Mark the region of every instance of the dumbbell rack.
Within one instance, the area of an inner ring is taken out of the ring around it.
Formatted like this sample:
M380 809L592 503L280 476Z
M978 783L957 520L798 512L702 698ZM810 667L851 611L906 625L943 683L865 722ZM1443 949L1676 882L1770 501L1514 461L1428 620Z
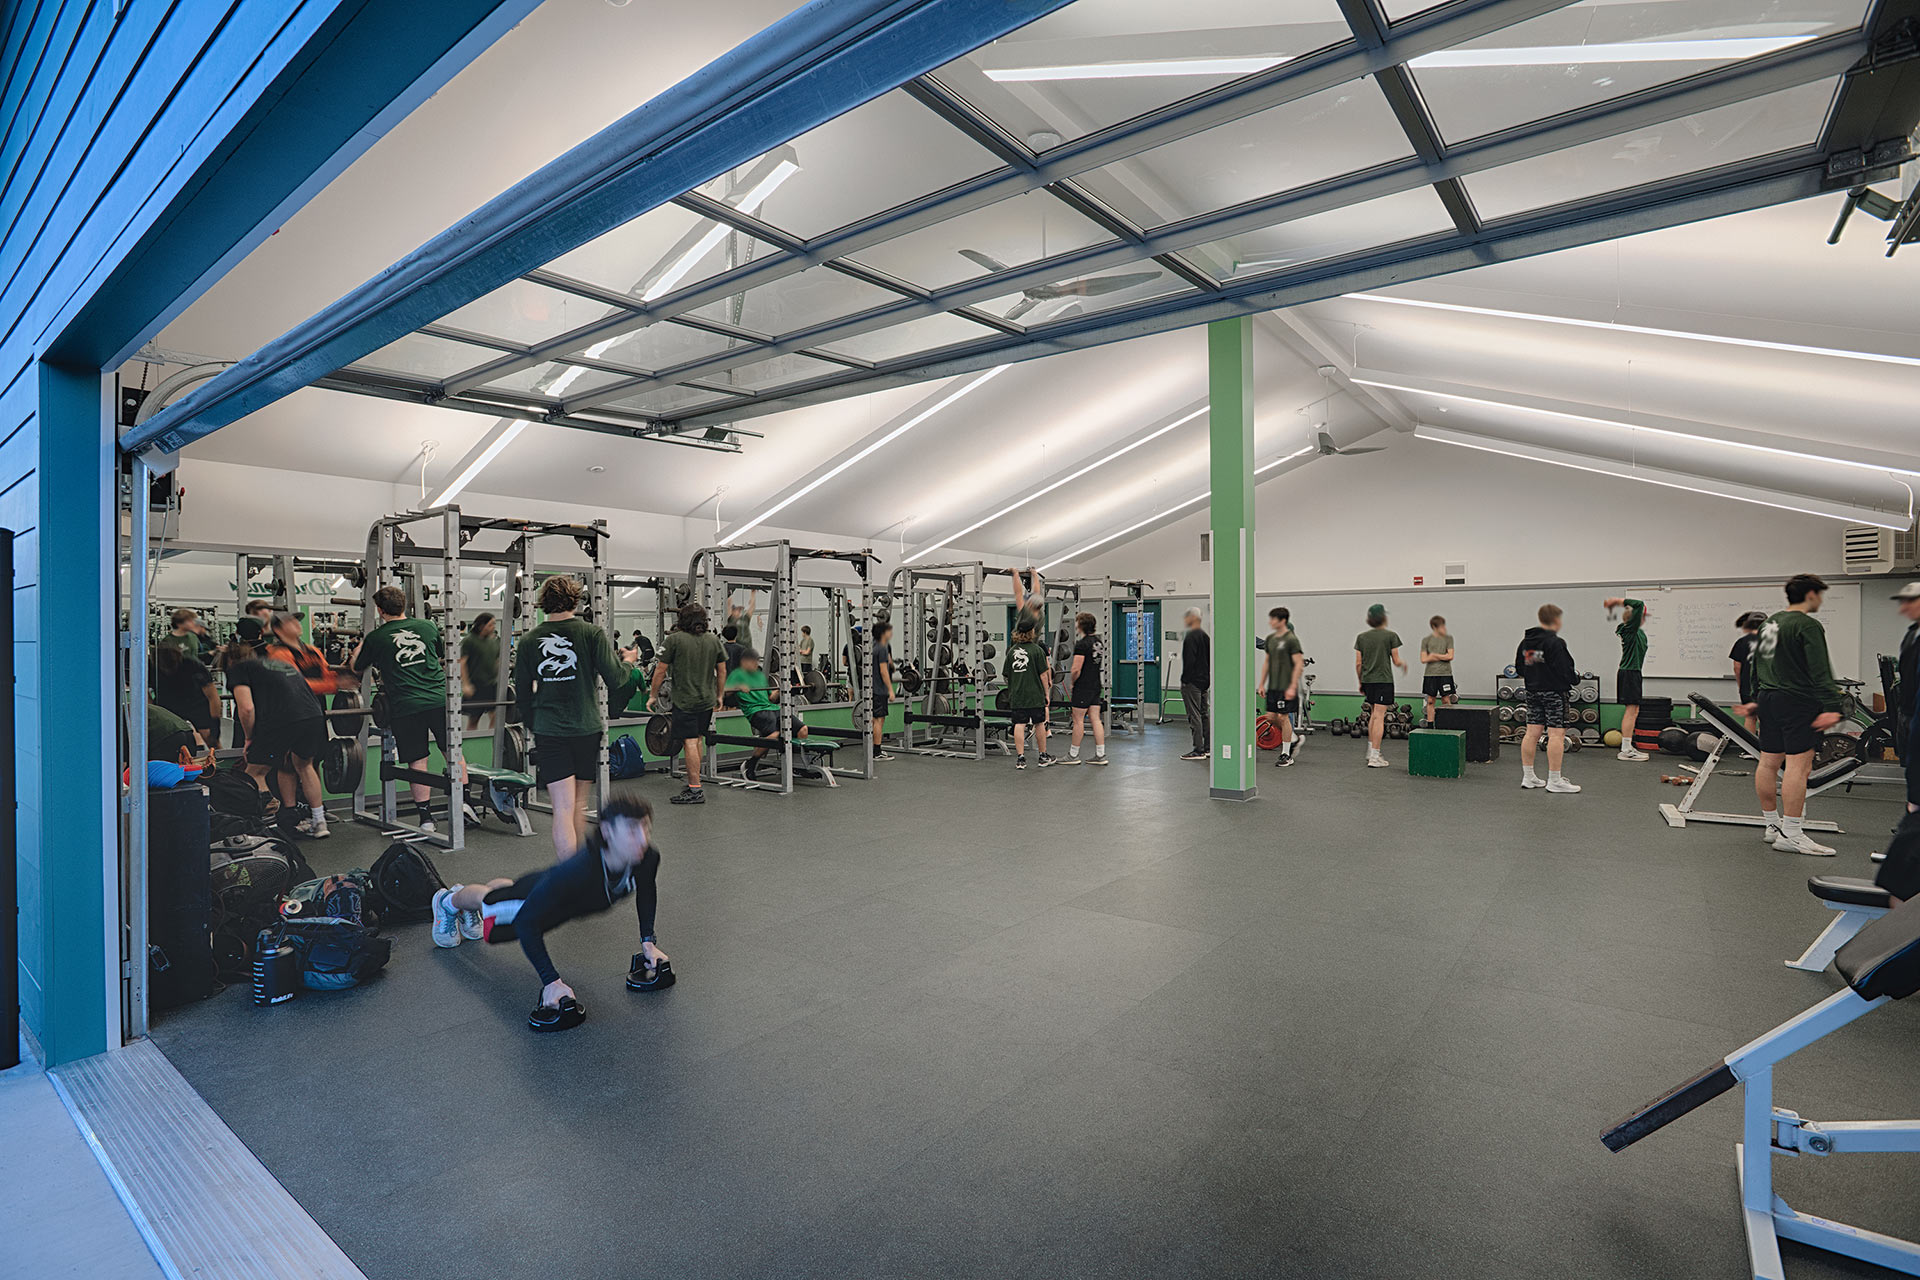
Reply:
M1569 724L1566 742L1570 748L1577 750L1584 746L1601 746L1603 739L1600 718L1601 686L1597 674L1588 671L1582 675L1569 695L1571 717L1579 721L1578 727ZM1495 676L1499 737L1504 742L1515 742L1524 735L1526 691L1524 681L1514 668L1508 667Z

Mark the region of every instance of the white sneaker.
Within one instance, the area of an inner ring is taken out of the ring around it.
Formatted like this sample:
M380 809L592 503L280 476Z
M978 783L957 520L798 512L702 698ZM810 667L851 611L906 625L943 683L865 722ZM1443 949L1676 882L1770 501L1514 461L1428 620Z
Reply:
M322 819L309 818L297 824L295 830L299 835L312 839L327 839L330 834L326 821Z
M1547 782L1536 774L1523 774L1521 785L1524 789L1536 789L1546 787Z
M1390 767L1390 764L1383 755L1370 755L1366 761L1366 767L1373 768L1385 768Z
M1550 779L1546 782L1545 787L1550 793L1567 794L1577 793L1581 791L1581 787L1568 781L1562 777Z
M484 921L479 910L463 910L458 912L459 932L463 939L471 941L482 941L485 937Z
M460 944L462 935L459 926L459 912L451 905L452 889L442 889L435 892L432 901L432 939L436 946L444 948L454 948Z
M463 803L463 815L464 825L468 827L477 827L481 825L482 821L481 815L471 803Z
M1650 758L1648 754L1628 746L1624 746L1617 754L1618 759L1625 761L1645 761Z
M1783 829L1777 824L1766 824L1763 829L1763 842L1771 846L1784 836Z
M1777 851L1798 853L1804 855L1826 857L1835 855L1836 849L1819 844L1803 831L1790 834L1783 829L1778 839L1774 841L1773 846Z

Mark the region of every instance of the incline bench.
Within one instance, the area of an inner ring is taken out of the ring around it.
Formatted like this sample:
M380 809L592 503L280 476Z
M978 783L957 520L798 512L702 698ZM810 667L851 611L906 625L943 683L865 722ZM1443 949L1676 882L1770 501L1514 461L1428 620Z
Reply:
M1743 721L1703 695L1696 693L1689 696L1700 718L1706 720L1720 737L1720 742L1698 768L1694 781L1678 804L1662 803L1658 808L1670 827L1685 827L1689 821L1761 827L1765 821L1756 810L1743 813L1720 813L1694 810L1693 806L1729 745L1735 746L1750 759L1757 761L1761 754L1758 740L1747 728ZM1811 797L1845 781L1861 768L1862 760L1848 756L1815 768L1809 776L1807 794ZM1803 825L1808 831L1836 832L1841 830L1836 822L1807 819Z

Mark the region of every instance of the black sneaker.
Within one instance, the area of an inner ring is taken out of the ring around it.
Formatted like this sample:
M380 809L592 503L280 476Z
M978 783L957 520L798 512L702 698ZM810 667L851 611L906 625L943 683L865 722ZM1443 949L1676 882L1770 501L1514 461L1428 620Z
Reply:
M1108 757L1104 755L1096 755L1087 761L1088 764L1102 766L1108 765L1110 761Z
M743 776L751 782L757 779L760 760L756 757L747 759L743 767Z
M689 786L670 798L669 804L704 804L705 800L704 791Z
M1027 762L1025 756L1023 755L1016 758L1015 767L1018 770L1025 770L1027 767Z
M1046 768L1056 763L1056 759L1048 753L1041 753L1037 759L1037 766L1040 768Z
M1277 762L1277 767L1287 767L1295 764L1295 756L1293 752L1283 752Z
M1190 751L1179 758L1184 761L1206 761L1210 759L1210 753Z

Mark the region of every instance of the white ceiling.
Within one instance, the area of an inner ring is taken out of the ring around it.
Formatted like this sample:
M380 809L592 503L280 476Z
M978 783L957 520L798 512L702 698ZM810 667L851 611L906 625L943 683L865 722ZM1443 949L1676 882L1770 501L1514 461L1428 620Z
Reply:
M1557 447L1606 451L1605 429L1409 393L1335 393L1314 369L1326 362L1504 395L1529 395L1760 433L1823 455L1864 449L1915 455L1917 368L1347 299L1312 304L1257 326L1256 383L1262 460L1305 445L1313 418L1329 413L1333 435L1347 445L1413 419L1513 438L1550 429ZM161 335L161 347L229 359L246 353L345 292L534 169L795 6L778 0L690 6L550 0L377 145ZM1920 357L1920 250L1886 261L1878 223L1858 216L1840 246L1824 245L1838 196L1402 286L1391 294L1472 307ZM970 525L1046 479L1065 475L1205 395L1204 338L1192 329L1023 363L785 509L778 523L857 540L904 534L909 547ZM940 389L925 383L754 419L738 456L532 424L473 485L475 491L672 515L711 514L717 491L727 524L746 518L824 461L901 421ZM187 456L393 482L418 474L423 441L437 442L426 482L443 481L493 420L478 415L309 389L193 445ZM1145 519L1207 487L1202 418L968 536L967 545L1044 559ZM1314 122L1340 119L1396 155L1406 148L1382 131L1377 91L1360 82L1351 93L1289 105L1307 143L1285 149L1254 128L1220 162L1172 147L1157 168L1100 174L1145 222L1274 187L1273 171L1311 178L1334 162ZM782 190L781 224L805 233L969 171L969 158L906 146L895 95L831 124L866 163L818 171ZM1885 501L1885 481L1681 441L1662 460L1750 483L1862 501ZM1053 98L1043 123L1071 136L1156 103L1109 101L1127 82L1077 82L1075 99ZM1167 36L1165 6L1085 0L1062 12L1060 36L1095 12L1141 36ZM996 232L995 213L958 233L1014 262L1043 250L1012 243L1033 220L1017 218ZM1252 25L1263 6L1217 0L1178 11L1193 27ZM1074 218L1054 207L1045 253L1074 245ZM1036 112L1044 102L1027 86L1008 85L1002 110ZM1293 13L1292 22L1339 21L1336 5ZM879 251L864 260L898 271ZM1569 91L1543 82L1535 97ZM958 259L936 243L931 260Z

